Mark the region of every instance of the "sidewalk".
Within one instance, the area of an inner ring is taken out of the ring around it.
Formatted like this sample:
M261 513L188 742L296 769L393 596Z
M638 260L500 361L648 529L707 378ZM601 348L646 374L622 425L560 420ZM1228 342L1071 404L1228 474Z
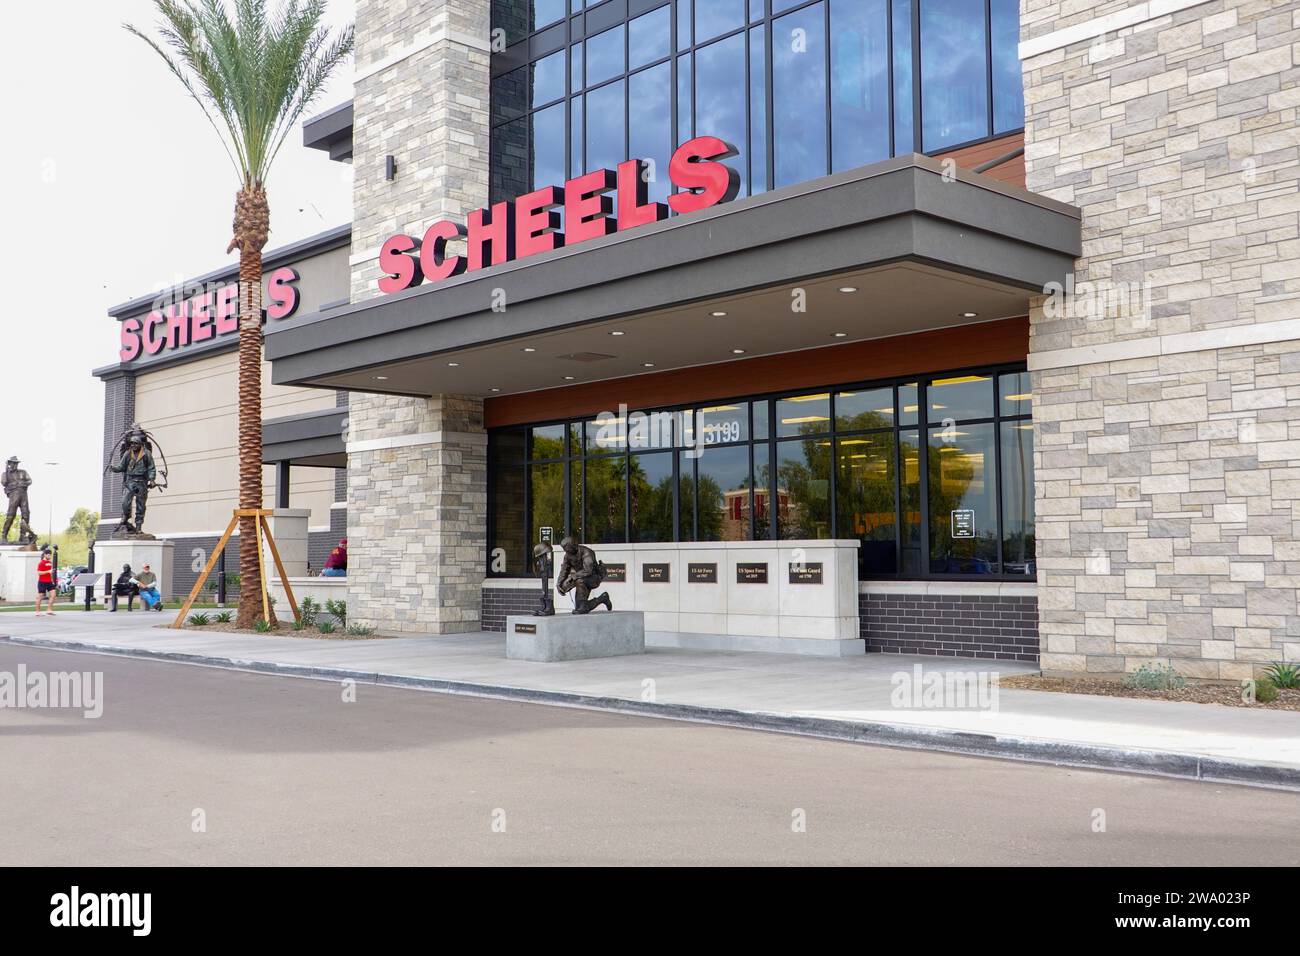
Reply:
M504 633L350 641L169 630L154 616L92 612L37 618L22 613L0 614L0 633L11 643L62 647L326 679L351 679L634 713L899 746L1300 789L1300 713L1000 689L996 711L902 708L891 703L894 675L922 665L926 674L1033 673L1032 665L891 655L836 658L652 648L643 656L545 664L505 660Z

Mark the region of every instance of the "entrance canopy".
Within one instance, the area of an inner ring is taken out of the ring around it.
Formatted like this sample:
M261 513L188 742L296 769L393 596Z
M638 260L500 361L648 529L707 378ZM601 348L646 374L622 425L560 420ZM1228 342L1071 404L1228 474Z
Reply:
M1029 299L1051 282L1063 282L1082 250L1078 209L981 176L912 154L432 284L299 318L267 330L266 348L274 383L420 396L448 393L495 397L979 323L1027 314Z

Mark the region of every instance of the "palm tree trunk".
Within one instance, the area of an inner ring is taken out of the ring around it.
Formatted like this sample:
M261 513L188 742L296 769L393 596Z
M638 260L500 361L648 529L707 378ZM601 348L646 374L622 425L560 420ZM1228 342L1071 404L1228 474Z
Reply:
M231 248L238 247L240 301L238 367L238 441L239 507L243 509L259 509L263 506L261 374L262 364L262 254L269 232L269 210L264 189L257 184L246 184L237 195ZM250 629L262 615L260 580L262 556L259 552L254 518L244 517L239 520L240 593L236 626Z

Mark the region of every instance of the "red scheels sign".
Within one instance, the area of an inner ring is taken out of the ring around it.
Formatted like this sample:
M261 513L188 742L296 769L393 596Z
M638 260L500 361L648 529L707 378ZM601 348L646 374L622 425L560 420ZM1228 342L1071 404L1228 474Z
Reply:
M735 147L718 138L703 135L678 147L669 164L669 181L682 191L669 196L667 204L647 201L646 162L634 158L618 165L617 170L600 169L566 181L565 187L548 186L509 201L469 213L465 225L445 219L432 224L420 239L404 234L393 235L381 245L379 291L390 295L427 281L434 282L667 219L670 209L682 215L733 200L739 192L739 174L720 162L737 154ZM448 254L447 245L464 239L465 255ZM565 230L561 233L559 207L564 209Z

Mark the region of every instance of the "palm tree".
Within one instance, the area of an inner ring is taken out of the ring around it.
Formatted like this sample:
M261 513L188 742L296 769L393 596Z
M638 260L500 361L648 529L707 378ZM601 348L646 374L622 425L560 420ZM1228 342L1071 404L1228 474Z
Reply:
M270 229L266 182L271 164L287 136L353 46L353 28L349 25L334 35L322 25L326 0L285 0L274 13L267 10L267 0L234 0L233 23L222 0L153 0L161 19L155 38L128 24L123 26L154 49L200 107L221 140L239 178L229 252L238 248L240 287L238 409L239 508L262 508L261 364L262 360L262 254ZM261 558L252 517L240 520L240 576L245 583L259 580ZM250 628L261 612L259 588L241 587L237 623Z

